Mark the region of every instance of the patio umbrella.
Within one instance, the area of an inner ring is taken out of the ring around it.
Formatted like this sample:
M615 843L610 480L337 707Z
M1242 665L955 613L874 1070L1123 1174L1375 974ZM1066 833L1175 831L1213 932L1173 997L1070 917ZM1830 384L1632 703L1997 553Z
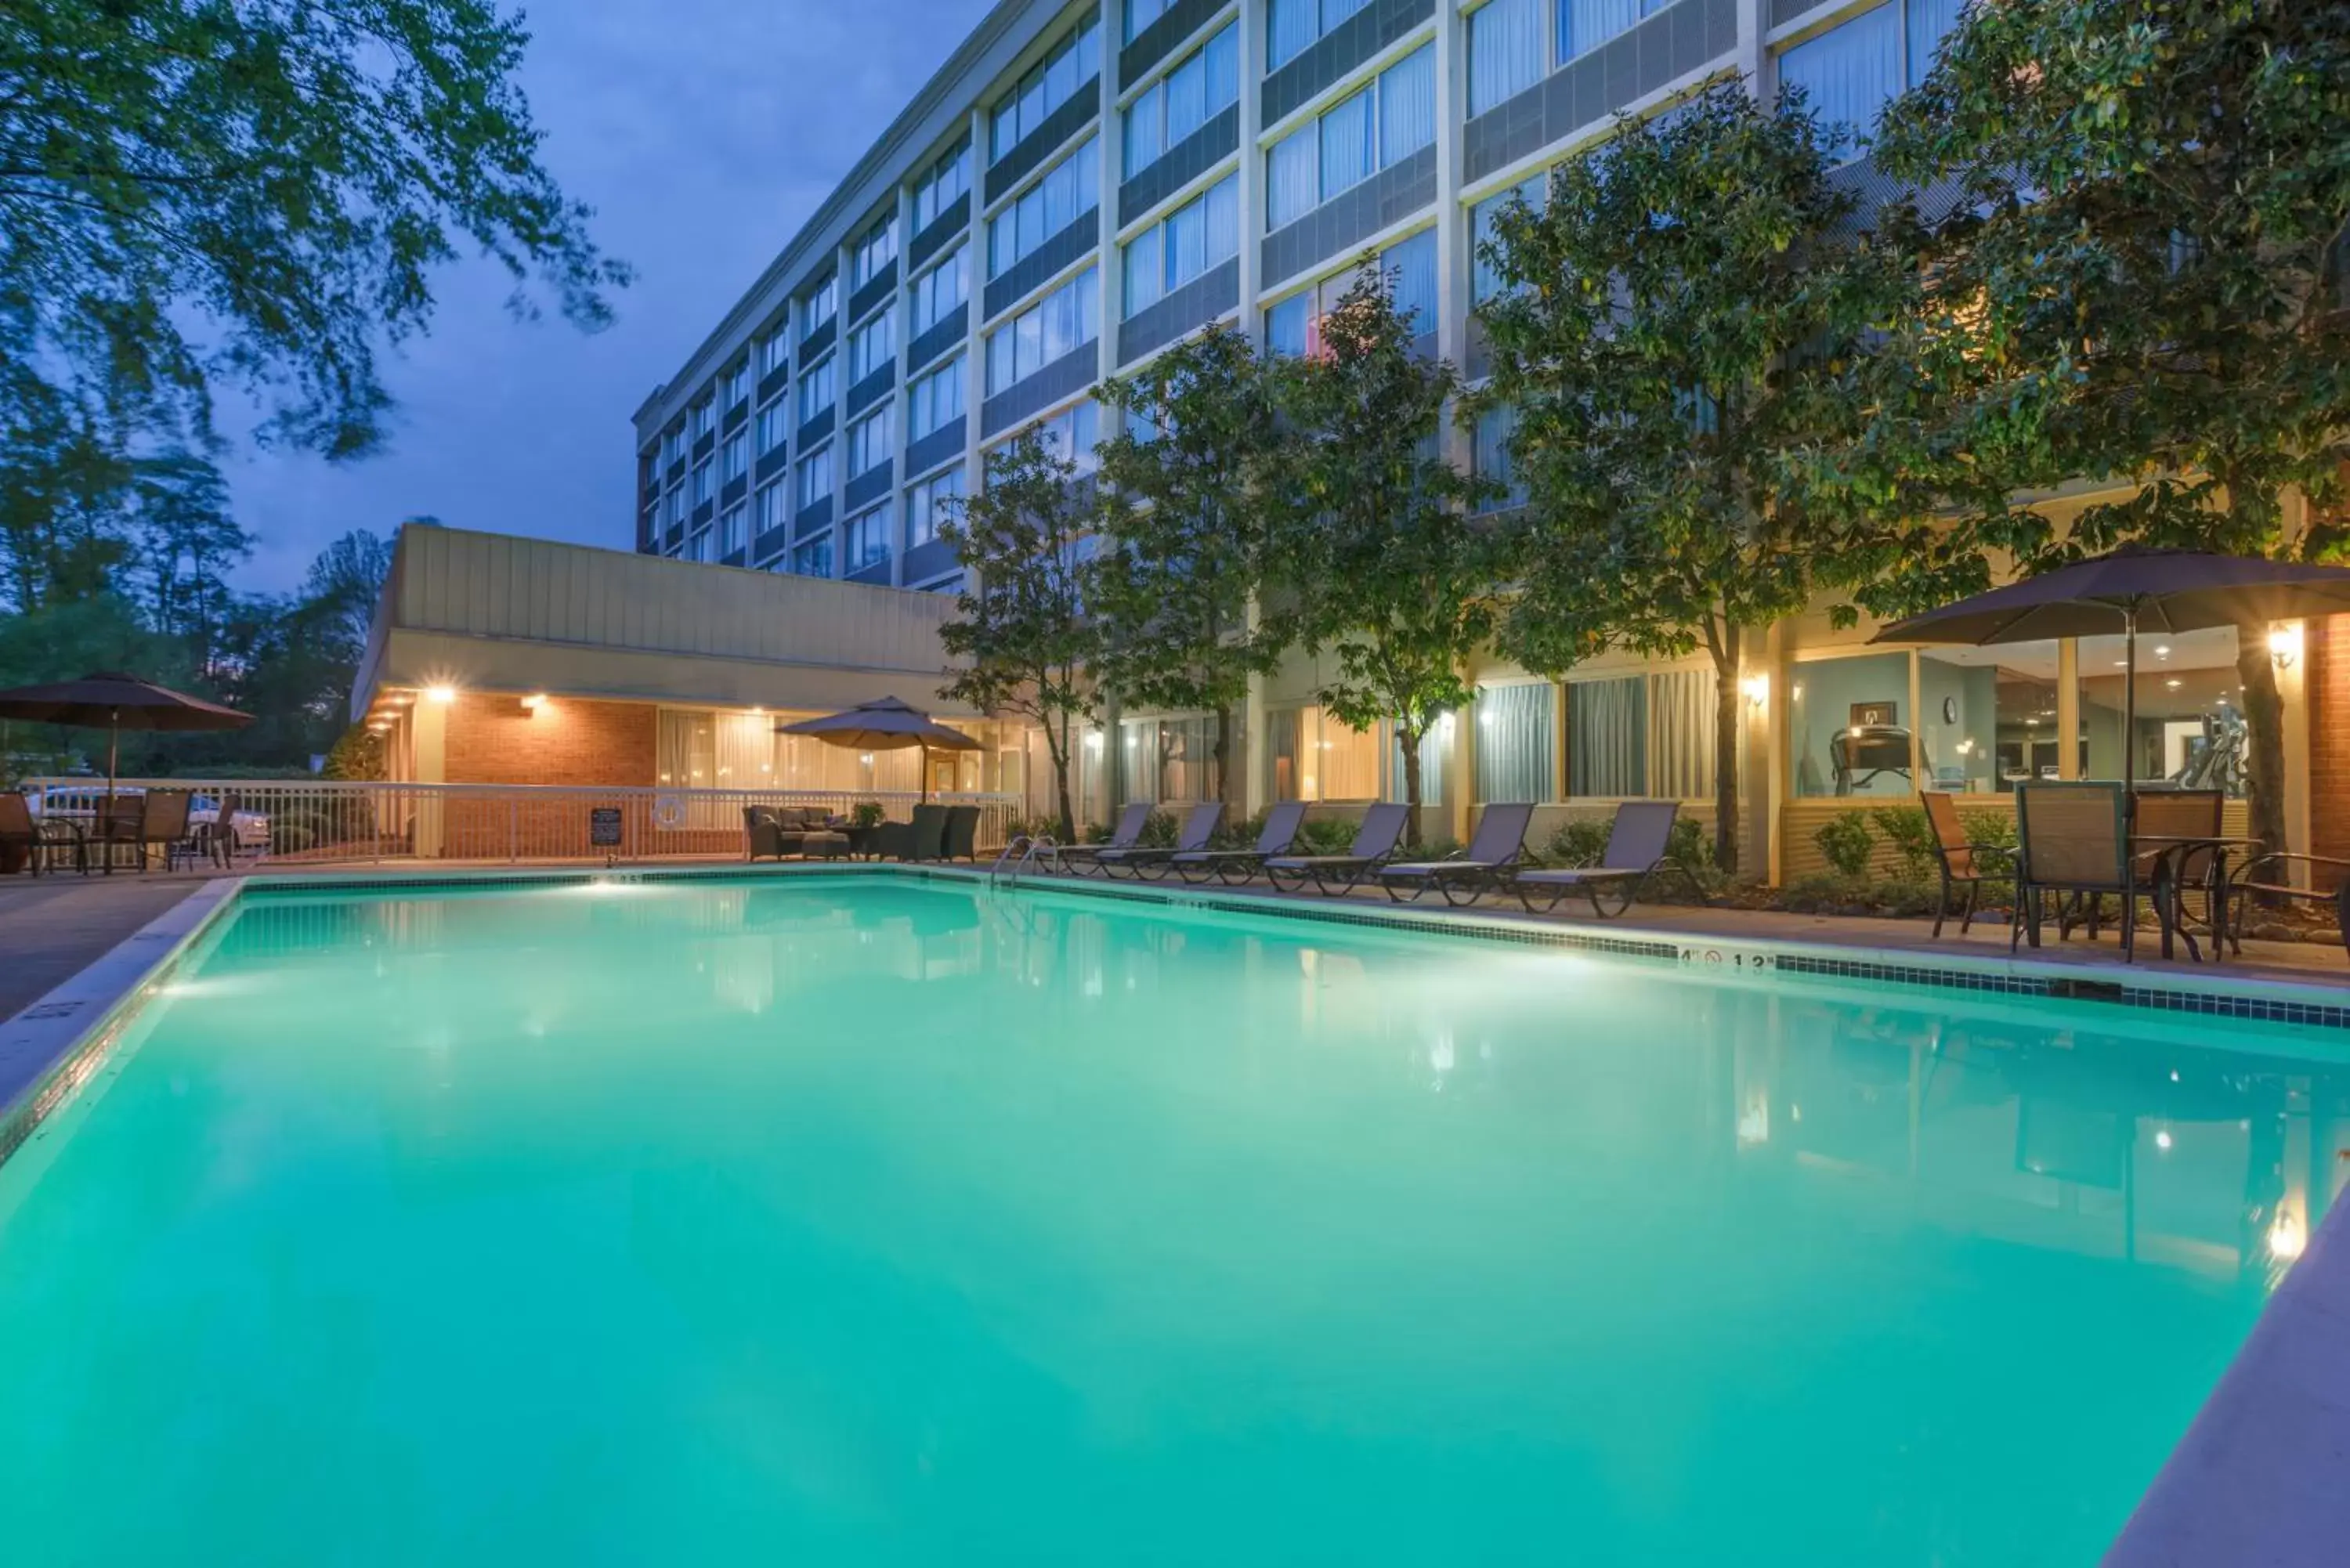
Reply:
M113 799L120 732L125 729L152 732L213 732L242 728L253 721L248 714L124 674L98 671L73 680L0 691L0 718L109 730L108 799Z
M964 732L936 722L893 696L886 696L837 713L776 726L775 733L813 736L829 744L859 751L895 750L917 746L922 748L921 795L926 801L928 789L927 754L930 749L977 750L982 742Z
M2178 633L2253 622L2300 618L2350 611L2350 568L2185 551L2126 547L2112 554L2069 566L1888 625L1872 641L1986 645L2120 633L2126 637L2124 736L2135 736L2136 639L2138 632ZM2136 745L2126 743L2125 784L2134 787Z

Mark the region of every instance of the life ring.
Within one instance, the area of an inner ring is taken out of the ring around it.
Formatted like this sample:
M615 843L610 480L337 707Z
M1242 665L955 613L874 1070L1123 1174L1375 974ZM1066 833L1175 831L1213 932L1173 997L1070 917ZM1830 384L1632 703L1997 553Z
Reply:
M685 817L685 803L677 794L663 794L656 796L652 810L653 819L657 826L666 830L681 826Z

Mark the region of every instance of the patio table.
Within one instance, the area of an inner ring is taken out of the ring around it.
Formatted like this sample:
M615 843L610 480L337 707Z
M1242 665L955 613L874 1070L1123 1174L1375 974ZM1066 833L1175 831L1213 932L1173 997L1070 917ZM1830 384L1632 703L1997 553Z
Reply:
M2228 929L2228 857L2232 850L2262 848L2262 841L2247 837L2199 836L2165 836L2133 834L2129 839L2133 855L2147 854L2154 857L2153 896L2160 929L2160 953L2165 960L2174 956L2174 935L2185 939L2191 961L2201 961L2201 950L2193 932L2186 929L2180 871L2189 856L2207 849L2213 856L2213 874L2207 890L2214 962L2223 961Z

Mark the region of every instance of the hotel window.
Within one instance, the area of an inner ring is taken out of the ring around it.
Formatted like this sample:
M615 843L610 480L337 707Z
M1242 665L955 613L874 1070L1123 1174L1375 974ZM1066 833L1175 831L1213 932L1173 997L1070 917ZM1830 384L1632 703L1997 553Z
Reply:
M998 161L1040 127L1052 113L1099 74L1099 26L1097 16L1088 18L1082 26L1024 77L1014 91L993 112L991 132L992 161Z
M681 486L667 493L663 504L666 525L672 528L681 524L684 519L686 507L685 490Z
M1483 411L1476 420L1472 440L1472 463L1476 476L1502 486L1502 493L1481 501L1480 511L1497 512L1525 505L1530 493L1518 477L1509 442L1515 428L1515 409L1505 404Z
M779 480L762 488L756 495L757 531L763 537L785 526L788 521L788 497L786 485Z
M691 436L697 441L714 429L715 413L715 399L707 399L693 406L690 417Z
M1525 90L1553 71L1613 38L1643 18L1662 10L1670 0L1493 0L1469 17L1469 114L1473 118Z
M691 475L691 493L693 504L697 506L711 500L713 493L713 465L706 461L694 466Z
M749 448L749 437L747 431L739 431L724 443L722 453L723 469L721 480L730 483L743 476L748 468Z
M751 398L752 376L750 362L747 358L733 367L727 376L725 385L725 404L729 410Z
M2080 777L2159 780L2180 788L2221 790L2233 798L2246 794L2250 736L2237 668L2238 633L2232 626L2184 633L2140 635L2137 641L2134 732L2126 728L2126 649L2122 636L2083 638L2076 644ZM2037 731L2053 726L2053 696L2037 696L2009 681L2009 654L2045 645L2022 644L1999 649L2002 668L1997 706L2003 780L2020 718L2038 712ZM1952 745L1936 744L1931 721L1939 716L1939 705L1928 692L1929 655L1921 649L1921 691L1929 722L1920 737L1929 774L1940 780ZM2054 662L2043 657L2033 673L2035 678ZM1960 653L1938 649L1933 656Z
M780 326L761 340L759 358L760 373L763 378L786 368L789 356L789 336Z
M686 440L683 428L680 425L664 431L660 441L660 464L665 469L670 465L681 460L685 452Z
M1055 235L1097 208L1099 198L1099 140L1090 137L1018 197L1012 206L990 219L988 235L990 278L999 276Z
M959 464L909 490L906 519L907 546L910 550L937 539L940 524L955 519L960 514L960 504L966 493L966 472Z
M1323 202L1429 145L1434 139L1434 58L1432 46L1424 46L1379 75L1378 78L1275 143L1266 151L1268 226L1277 228L1301 218Z
M1037 422L1032 428L1054 454L1074 464L1081 473L1090 473L1097 468L1098 406L1090 397Z
M681 559L701 564L712 564L716 558L714 542L716 530L706 527L693 534L687 541L680 556Z
M828 358L820 364L802 375L798 389L798 416L801 423L805 423L829 409L835 400L835 358Z
M1208 121L1238 100L1237 23L1232 23L1144 92L1124 112L1123 177L1130 178L1202 128Z
M1480 686L1474 704L1473 763L1476 794L1481 801L1543 803L1558 800L1555 730L1555 688L1546 681Z
M721 560L744 548L745 541L743 533L748 509L741 504L723 512L718 520L716 527L717 542L715 546L717 556Z
M1406 238L1380 253L1378 265L1389 287L1394 308L1422 336L1436 329L1435 234L1432 228ZM1309 288L1284 298L1266 310L1265 343L1272 352L1305 358L1320 353L1320 323L1355 284L1358 271L1351 269L1334 274Z
M992 397L1095 339L1099 306L1097 270L1090 266L990 335L987 343L987 391Z
M826 276L823 282L798 300L799 335L803 340L836 316L837 308L837 276L834 275Z
M1124 25L1122 40L1129 44L1145 29L1170 8L1173 0L1124 0Z
M851 289L859 288L878 275L897 257L897 233L893 216L884 219L855 243L851 254Z
M1268 70L1279 67L1367 5L1368 0L1272 0L1268 19Z
M827 446L801 459L795 468L797 507L804 510L829 498L833 491L832 448Z
M912 329L918 336L962 309L968 298L968 247L958 246L943 262L916 280L912 291Z
M834 575L834 553L832 539L828 535L799 545L791 554L791 571L796 576L827 578Z
M894 314L885 311L850 334L848 344L848 374L852 386L861 382L868 376L894 363Z
M1471 230L1472 271L1471 303L1480 303L1501 293L1501 275L1486 256L1487 247L1496 240L1498 221L1512 201L1522 201L1535 213L1540 213L1546 202L1548 172L1544 171L1476 204L1472 209Z
M1713 786L1715 676L1711 670L1678 670L1654 673L1574 680L1566 684L1568 797L1704 799ZM1905 668L1907 655L1893 655Z
M760 410L757 423L758 447L763 455L782 448L789 435L792 410L789 399L779 396Z
M1961 0L1888 0L1788 49L1777 58L1781 88L1800 87L1826 132L1834 136L1845 154L1856 158L1866 150L1883 109L1900 92L1918 84L1930 68L1936 49L1958 21Z
M969 189L969 147L965 141L931 166L916 184L913 196L913 225L918 234L928 226Z
M852 479L886 464L892 456L892 406L885 404L882 408L851 426L847 434L847 472Z
M1377 731L1354 731L1318 707L1274 711L1266 714L1267 749L1271 758L1273 798L1301 801L1375 800L1379 797L1380 743Z
M1148 229L1125 247L1123 307L1128 317L1234 256L1238 248L1237 175L1229 175Z
M920 440L964 415L966 360L960 353L937 370L915 380L910 389L910 440Z
M854 573L887 560L889 555L890 505L885 502L848 520L846 530L845 571Z

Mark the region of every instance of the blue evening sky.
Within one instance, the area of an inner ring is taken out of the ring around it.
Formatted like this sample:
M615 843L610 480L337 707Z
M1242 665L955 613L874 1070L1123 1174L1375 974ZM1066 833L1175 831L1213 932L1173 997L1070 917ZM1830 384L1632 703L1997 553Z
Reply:
M260 543L235 581L254 592L293 588L319 545L355 526L387 532L404 516L429 513L450 525L540 535L624 549L632 547L632 413L652 387L671 373L988 8L985 0L538 0L527 9L534 39L522 77L546 139L544 159L568 192L596 207L598 242L639 269L638 283L617 296L618 324L590 337L552 315L530 324L506 314L507 278L494 265L469 263L442 277L433 332L386 362L387 381L400 405L389 451L348 466L239 445L224 462L239 518Z

